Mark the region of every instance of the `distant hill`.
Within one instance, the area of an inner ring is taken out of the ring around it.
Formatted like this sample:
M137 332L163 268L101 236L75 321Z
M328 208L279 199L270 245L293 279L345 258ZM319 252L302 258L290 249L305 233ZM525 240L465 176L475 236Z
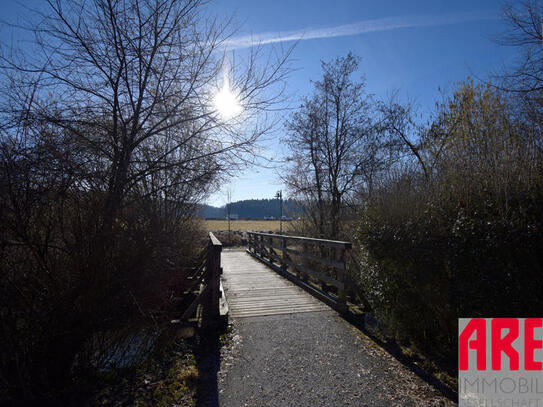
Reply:
M199 209L198 212L198 216L205 219L212 218L224 218L226 215L226 209L223 205L223 207L216 207L205 204L201 204Z
M278 199L254 199L250 200L244 200L231 203L231 214L237 214L239 218L256 219L262 219L271 217L278 218L280 211ZM214 218L225 218L227 214L227 210L226 206L218 207L207 205L201 205L199 212L199 216L205 219ZM298 217L301 212L301 207L296 201L289 199L283 200L283 215L289 217Z

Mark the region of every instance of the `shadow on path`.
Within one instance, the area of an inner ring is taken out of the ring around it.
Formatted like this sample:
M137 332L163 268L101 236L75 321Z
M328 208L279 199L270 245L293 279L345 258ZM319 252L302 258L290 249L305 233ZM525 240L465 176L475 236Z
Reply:
M384 341L375 334L372 330L367 327L363 316L348 314L343 314L342 317L348 322L359 330L368 337L375 343L386 351L399 362L423 380L431 385L453 402L458 403L458 393L453 390L432 374L428 372L415 363L414 359L407 356L402 352L401 348L396 342L390 341Z
M196 355L197 363L199 374L197 396L197 407L215 407L219 406L218 395L218 373L220 369L221 356L220 355L221 345L220 340L221 330L208 330L200 332L199 344Z

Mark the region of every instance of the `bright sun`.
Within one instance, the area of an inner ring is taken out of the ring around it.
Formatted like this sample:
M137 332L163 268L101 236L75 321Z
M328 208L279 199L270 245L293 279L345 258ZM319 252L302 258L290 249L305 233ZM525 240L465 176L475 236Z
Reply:
M218 111L224 119L229 119L235 116L240 113L242 109L240 105L236 95L231 91L229 84L228 76L225 74L223 81L223 86L215 96L214 101L215 106Z

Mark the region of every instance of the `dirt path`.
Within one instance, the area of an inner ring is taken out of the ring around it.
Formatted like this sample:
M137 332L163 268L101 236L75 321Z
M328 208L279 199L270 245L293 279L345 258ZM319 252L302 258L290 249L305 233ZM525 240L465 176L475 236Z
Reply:
M443 396L340 317L334 310L319 311L234 318L230 344L223 352L220 372L218 376L218 399L220 407L267 406L279 407L284 406L302 407L333 406L449 406L456 405ZM225 277L228 278L228 265L240 263L224 261Z
M235 328L232 356L223 357L219 379L219 406L224 407L257 406L288 406L297 407L342 406L448 406L455 405L390 356L333 312L329 311L245 318L233 321Z

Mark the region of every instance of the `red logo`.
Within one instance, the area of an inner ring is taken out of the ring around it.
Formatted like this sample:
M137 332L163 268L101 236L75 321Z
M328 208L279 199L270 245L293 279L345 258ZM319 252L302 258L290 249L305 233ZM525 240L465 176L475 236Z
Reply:
M519 370L520 360L523 360L524 370L529 371L543 371L543 361L534 359L534 350L543 348L543 339L534 337L534 330L543 326L543 318L528 318L524 319L514 318L495 318L490 321L490 328L484 318L472 318L459 336L459 371L469 370L469 349L476 350L476 370L481 371L487 370L487 338L490 337L490 351L491 369L497 371L502 370L502 354L506 355L509 361L509 369L513 371ZM514 343L523 331L523 343ZM505 336L502 334L506 330Z

